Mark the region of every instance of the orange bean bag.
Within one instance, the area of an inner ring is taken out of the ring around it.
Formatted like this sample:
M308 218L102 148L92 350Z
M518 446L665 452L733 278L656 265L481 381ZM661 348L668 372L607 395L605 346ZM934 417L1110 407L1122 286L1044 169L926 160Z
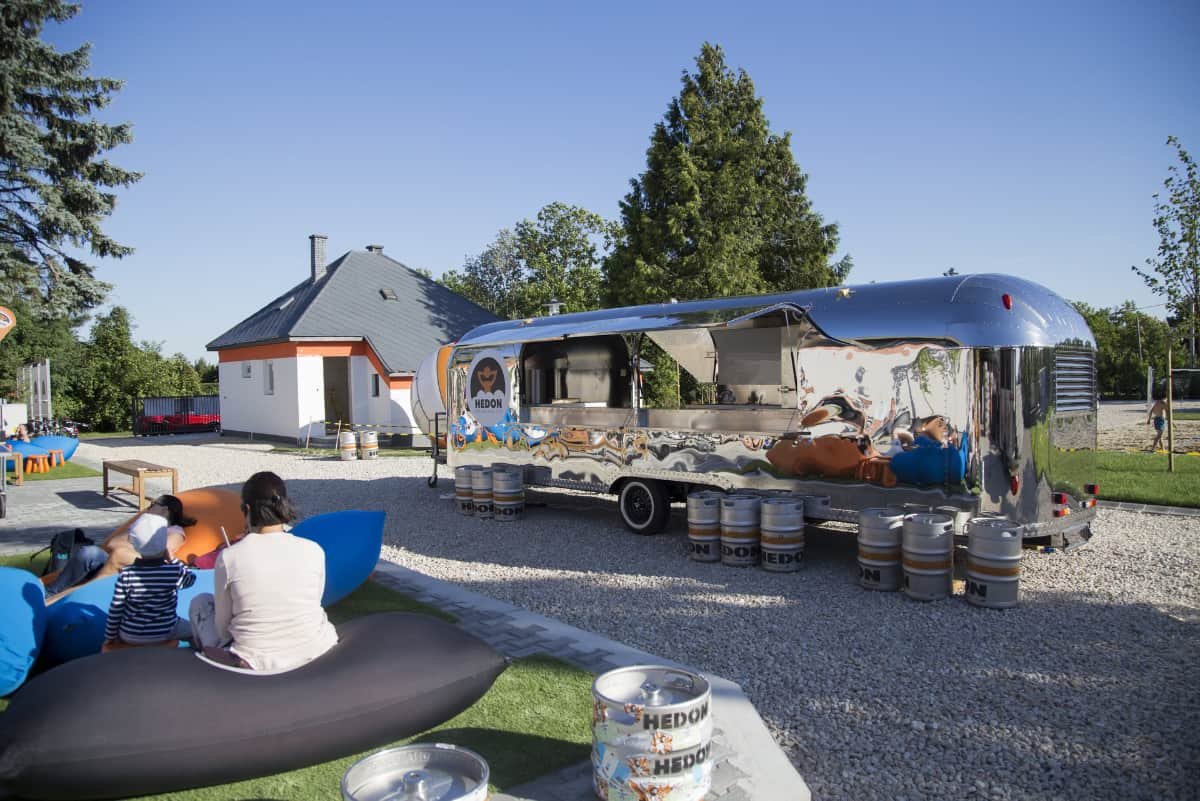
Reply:
M180 492L177 496L182 502L185 515L196 519L196 524L185 528L186 541L175 553L175 557L186 562L189 556L199 556L210 552L226 542L221 533L222 525L231 542L238 540L244 533L246 522L242 512L240 495L234 491L216 488L202 488ZM112 551L115 538L124 536L131 524L143 513L139 513L116 529L103 543L104 549Z

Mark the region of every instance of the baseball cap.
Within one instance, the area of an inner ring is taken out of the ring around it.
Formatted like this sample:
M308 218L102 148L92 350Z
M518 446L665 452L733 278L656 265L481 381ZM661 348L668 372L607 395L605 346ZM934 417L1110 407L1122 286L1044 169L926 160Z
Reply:
M168 533L168 520L161 515L146 513L137 518L132 524L128 530L129 541L138 553L144 556L161 554L167 551Z

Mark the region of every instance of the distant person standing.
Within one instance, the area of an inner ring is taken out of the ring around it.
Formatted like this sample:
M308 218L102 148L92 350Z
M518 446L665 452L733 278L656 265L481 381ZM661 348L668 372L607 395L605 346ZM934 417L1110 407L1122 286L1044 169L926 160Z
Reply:
M1166 421L1167 407L1165 402L1162 398L1158 398L1150 409L1147 421L1147 425L1153 423L1156 434L1151 447L1151 452L1156 451L1161 447L1163 434L1166 430L1167 420Z

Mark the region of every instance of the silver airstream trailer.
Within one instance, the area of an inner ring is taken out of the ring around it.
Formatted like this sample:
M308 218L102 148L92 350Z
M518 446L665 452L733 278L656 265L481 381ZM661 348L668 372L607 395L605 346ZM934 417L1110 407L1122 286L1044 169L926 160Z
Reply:
M621 308L494 323L479 327L428 359L414 386L414 398L441 396L447 465L504 463L523 466L527 483L616 494L623 523L634 532L654 534L667 524L670 502L699 487L828 497L827 518L852 522L861 508L904 505L957 509L959 522L980 514L1001 514L1021 525L1026 536L1069 548L1087 541L1095 512L1094 455L1097 438L1094 338L1084 321L1067 302L1035 283L1003 275L971 275ZM698 399L675 408L647 408L643 403L644 355L651 344L670 355L696 382ZM435 401L413 404L432 432Z

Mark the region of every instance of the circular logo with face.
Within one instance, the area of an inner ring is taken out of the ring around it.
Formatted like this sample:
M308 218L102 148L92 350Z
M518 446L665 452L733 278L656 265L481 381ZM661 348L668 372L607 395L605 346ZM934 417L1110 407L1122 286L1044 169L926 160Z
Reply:
M469 367L468 408L482 426L491 426L500 422L506 416L509 406L508 384L503 364L503 357L495 351L486 351L476 356Z

